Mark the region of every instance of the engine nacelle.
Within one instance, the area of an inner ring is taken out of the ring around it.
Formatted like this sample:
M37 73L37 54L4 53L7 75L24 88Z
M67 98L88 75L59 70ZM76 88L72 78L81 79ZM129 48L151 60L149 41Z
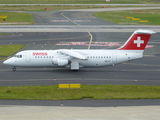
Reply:
M53 64L59 66L64 66L68 64L70 62L66 59L54 58L52 61Z

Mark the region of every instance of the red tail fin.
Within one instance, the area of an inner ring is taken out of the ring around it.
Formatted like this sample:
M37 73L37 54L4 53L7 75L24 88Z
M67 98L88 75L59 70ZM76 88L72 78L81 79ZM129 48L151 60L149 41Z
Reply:
M120 50L144 50L150 38L153 33L157 33L156 32L149 30L136 30L126 42L124 45L117 49Z

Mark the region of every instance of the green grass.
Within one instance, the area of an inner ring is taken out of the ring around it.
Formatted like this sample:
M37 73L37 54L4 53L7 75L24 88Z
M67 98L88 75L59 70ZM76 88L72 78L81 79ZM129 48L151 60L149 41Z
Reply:
M155 0L156 1L150 0L111 0L111 2L106 2L106 0L0 0L0 4L128 4L126 3L131 4L155 4L160 3L158 0L157 1Z
M7 15L9 16L4 20L6 21L0 21L0 23L6 23L21 24L34 24L34 22L33 15L29 13L23 13L9 12L0 12L0 16Z
M9 35L11 33L0 33L0 35Z
M30 86L10 87L0 87L0 99L14 99L37 100L75 100L87 98L90 99L160 99L160 86L148 86L128 85L82 85L82 88L80 89L58 89L58 85L53 85L51 86Z
M52 5L50 6L42 5L26 6L22 6L18 5L20 6L0 6L0 10L13 10L28 11L49 11L45 9L48 8L50 9L48 10L61 10L76 9L84 9L99 8L107 8L105 7L110 8L118 8L123 6L115 6L103 5L105 6L97 5ZM131 7L126 5L125 5L122 7ZM140 7L138 6L131 6L134 7ZM146 6L141 6L144 7Z
M107 21L109 21L116 24L134 24L132 25L136 24L149 25L160 25L160 10L137 10L139 11L135 10L136 11L131 10L133 11L122 11L106 12L99 12L94 14L95 16L103 19ZM140 22L137 20L126 19L126 17L129 17L140 18L140 20L148 20L148 22Z
M59 10L74 9L81 9L96 8L103 8L103 6L101 6L95 5L97 6L93 5L88 5L90 6L82 5L83 6L75 5L71 6L67 5L56 5L52 6L54 5L50 6L48 6L42 5L44 6L37 5L33 6L0 6L0 10L13 10L28 11L49 11L45 9L48 8L50 9L48 10ZM113 6L109 6L107 7L111 7Z
M5 60L7 58L5 57L0 57L0 60Z
M6 56L6 57L10 56L14 54L25 46L26 45L0 45L0 56L3 57L1 56Z

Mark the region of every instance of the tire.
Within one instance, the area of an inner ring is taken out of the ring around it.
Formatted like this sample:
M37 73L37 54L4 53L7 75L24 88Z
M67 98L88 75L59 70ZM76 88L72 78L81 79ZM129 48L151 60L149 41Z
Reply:
M12 67L14 68L11 70L16 71L16 67Z

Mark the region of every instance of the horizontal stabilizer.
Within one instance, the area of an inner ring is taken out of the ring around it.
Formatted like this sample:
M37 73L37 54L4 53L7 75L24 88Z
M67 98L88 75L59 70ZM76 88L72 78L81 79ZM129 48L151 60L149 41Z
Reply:
M152 34L157 33L151 30L137 30L133 33L138 34Z

